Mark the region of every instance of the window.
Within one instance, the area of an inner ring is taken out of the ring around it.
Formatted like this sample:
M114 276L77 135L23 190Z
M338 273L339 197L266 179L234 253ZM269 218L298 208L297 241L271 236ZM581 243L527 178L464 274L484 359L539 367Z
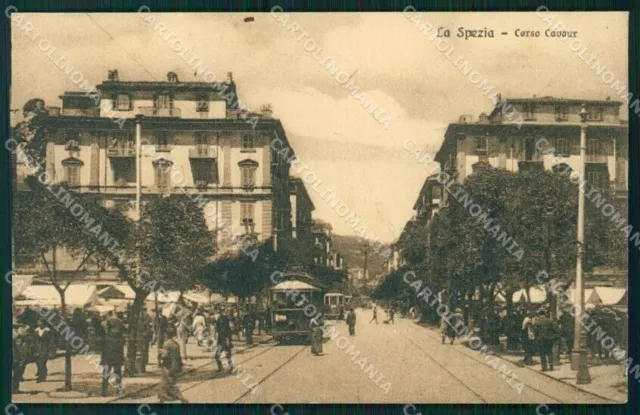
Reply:
M587 174L587 181L593 185L594 187L601 188L602 186L603 179L603 175L601 172L597 171L589 171Z
M62 164L64 169L65 181L70 186L75 187L80 186L80 170L84 163L80 160L75 158L68 158L64 160L63 159Z
M525 120L535 120L535 109L533 104L524 104L523 109L523 113Z
M173 164L171 161L162 158L153 162L155 170L155 183L157 188L159 192L164 193L168 191L170 187L170 176L171 168Z
M194 181L195 187L205 187L211 184L218 183L218 178L217 165L215 160L209 159L192 159L191 162L192 170Z
M128 111L132 109L131 100L129 95L127 94L118 94L116 97L116 102L115 109L119 111Z
M568 139L564 138L557 138L555 141L555 151L556 155L563 156L568 156L570 153L570 143Z
M253 224L254 220L254 203L248 203L244 202L242 203L241 204L241 216L242 224L244 225Z
M112 171L113 169L114 184L117 186L126 186L130 183L134 183L136 181L135 160L134 158L112 158L111 161Z
M564 121L568 120L568 110L566 106L562 105L556 107L556 120L559 121Z
M198 99L198 100L196 103L196 112L209 112L209 104L208 100L204 99Z
M165 110L169 110L173 107L173 103L171 98L169 95L163 94L165 95L158 95L155 100L154 103L156 110L160 111Z
M255 185L255 177L258 163L252 160L244 160L239 163L241 170L241 183L242 187L246 190L252 190Z
M480 155L484 155L488 153L488 137L481 136L477 136L475 139L476 143L476 154Z
M596 155L602 155L602 143L600 140L594 139L589 139L587 142L587 155L595 156Z
M603 117L603 109L600 107L592 107L587 110L587 120L590 121L602 121Z
M196 148L197 148L199 153L205 153L208 148L210 142L208 133L204 132L199 132L195 135Z
M255 150L255 139L253 135L249 134L245 134L242 138L242 150L248 151L247 150L251 151Z
M168 138L168 134L165 132L158 132L157 135L157 151L169 151Z

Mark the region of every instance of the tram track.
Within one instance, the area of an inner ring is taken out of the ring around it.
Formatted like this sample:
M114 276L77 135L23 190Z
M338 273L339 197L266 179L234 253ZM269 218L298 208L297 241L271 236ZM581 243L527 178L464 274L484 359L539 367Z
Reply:
M159 382L153 384L138 390L130 395L125 395L114 398L106 403L113 403L124 400L136 399L131 397L134 396L139 395L155 388L158 389ZM278 346L278 343L274 343L258 353L240 362L234 362L234 367L238 367L274 349ZM192 373L194 373L209 366L213 366L215 362L212 356L212 360L206 363L192 368L182 373L180 377ZM213 378L209 379L206 379L199 382L186 388L181 390L183 392L194 388L204 383L212 380ZM253 349L254 348L249 348L244 350L244 351Z
M310 347L306 345L300 348L294 355L289 358L283 363L270 372L258 382L256 383L256 387L262 384L277 372L281 370L286 365L295 359L299 355L304 351ZM249 389L246 391L231 403L237 403L251 392L253 392Z
M584 394L589 395L600 400L607 401L603 403L618 403L615 401L576 387L546 375L545 378L552 380L564 386L568 386ZM563 400L528 384L525 384L525 387L534 391L558 403L567 403ZM487 364L483 360L461 351L457 348L453 347L451 349L464 356L484 365ZM525 367L505 359L498 355L493 355L506 363L510 363L517 367L529 369ZM395 331L400 334L416 347L419 348L416 344L403 333L397 330ZM440 345L437 338L427 333L427 337L434 341L438 345ZM539 375L543 376L545 375L535 372ZM427 354L422 348L423 353Z
M394 331L399 334L412 345L418 350L446 372L455 379L474 395L480 399L482 403L488 403L480 394L470 387L461 379L453 373L442 364L430 354L423 349L407 336L403 333L397 330Z

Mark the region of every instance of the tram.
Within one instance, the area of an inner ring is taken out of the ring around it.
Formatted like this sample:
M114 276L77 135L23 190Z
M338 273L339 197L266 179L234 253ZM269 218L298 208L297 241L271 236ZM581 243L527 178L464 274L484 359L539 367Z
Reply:
M309 343L311 340L312 320L316 319L317 323L322 324L323 298L323 290L309 282L312 278L302 275L287 275L290 279L279 283L270 289L270 296L272 331L274 339L279 342L298 340ZM303 300L303 294L307 301Z
M344 309L345 296L342 292L332 291L324 294L325 316L327 319L336 320L340 320L344 318Z

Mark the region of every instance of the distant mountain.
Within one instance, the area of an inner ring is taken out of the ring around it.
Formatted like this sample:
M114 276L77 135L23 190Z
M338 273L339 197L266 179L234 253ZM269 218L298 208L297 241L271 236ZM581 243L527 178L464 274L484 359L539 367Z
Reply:
M332 234L334 249L342 255L348 268L364 268L364 250L366 239L356 236L349 236ZM386 267L385 260L382 256L388 245L384 245L378 250L378 254L369 246L368 261L367 267L369 276L374 276L380 274L386 274Z

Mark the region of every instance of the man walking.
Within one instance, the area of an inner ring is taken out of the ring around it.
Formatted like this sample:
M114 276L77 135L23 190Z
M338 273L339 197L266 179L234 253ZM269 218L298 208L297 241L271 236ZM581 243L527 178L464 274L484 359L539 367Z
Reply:
M122 366L124 362L124 345L125 341L124 328L124 323L115 315L113 311L109 311L107 320L105 322L105 331L104 344L102 348L101 363L103 367L102 380L102 396L107 396L109 379L112 371L116 377L117 390L122 394Z
M523 362L526 365L531 365L534 363L532 358L534 351L534 347L535 335L533 327L533 320L534 314L532 310L528 310L527 314L522 323L522 340L525 356Z
M159 388L158 395L159 402L172 401L178 400L185 404L189 402L182 394L177 385L177 378L182 371L182 362L180 354L180 346L175 339L177 332L175 327L171 326L166 329L166 340L160 357L161 359L162 377Z
M246 345L253 345L253 333L255 321L255 316L251 311L247 311L247 312L243 318L242 323L245 330L245 337Z
M12 393L18 393L20 392L19 388L25 369L30 357L30 348L27 333L27 326L23 324L14 324L12 351L13 377L12 378Z
M223 368L221 360L221 352L224 351L228 362L229 369L229 373L233 372L232 356L231 351L232 346L231 339L231 329L229 319L225 314L224 309L222 309L216 323L216 328L217 338L214 356L218 367L218 372L221 372Z
M41 383L45 381L48 375L47 364L50 353L50 344L52 340L52 332L44 319L40 318L38 321L38 326L35 330L36 339L35 350L35 359L37 367L37 383Z
M374 305L373 310L373 314L372 318L369 323L370 325L374 320L378 325L377 312L377 306Z
M444 314L442 317L441 325L442 335L442 344L444 344L447 337L451 339L450 344L453 345L457 335L456 328L462 325L464 321L462 311L460 308L456 308L452 319L449 322Z
M393 307L389 309L389 321L391 324L395 324L394 321L395 311Z
M535 318L533 323L536 343L539 355L540 354L542 371L554 370L552 356L552 351L555 338L555 328L553 322L548 316L546 310L540 310L538 313L538 317Z
M346 317L346 321L348 325L349 329L349 333L351 336L355 336L355 332L356 316L355 312L353 308L350 308L350 309Z

